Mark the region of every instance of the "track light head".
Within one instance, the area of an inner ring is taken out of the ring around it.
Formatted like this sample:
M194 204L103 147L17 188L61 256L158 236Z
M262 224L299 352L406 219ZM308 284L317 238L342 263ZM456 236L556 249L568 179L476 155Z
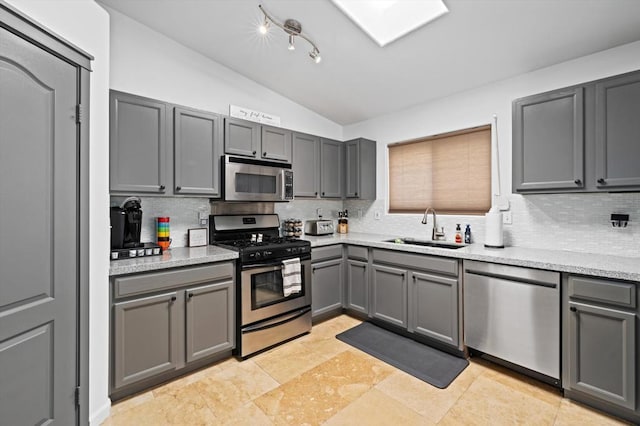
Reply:
M309 56L313 59L316 64L320 63L322 58L321 57L318 50L314 48L309 54Z

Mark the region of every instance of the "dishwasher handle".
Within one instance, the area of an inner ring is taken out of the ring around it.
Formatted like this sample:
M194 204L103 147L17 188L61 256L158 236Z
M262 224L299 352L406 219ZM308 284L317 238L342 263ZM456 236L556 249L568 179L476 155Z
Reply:
M468 269L464 269L466 274L470 274L492 278L501 279L519 283L524 284L545 287L549 288L554 289L558 287L559 283L552 282L546 281L539 281L534 279L522 277L491 272L480 271Z

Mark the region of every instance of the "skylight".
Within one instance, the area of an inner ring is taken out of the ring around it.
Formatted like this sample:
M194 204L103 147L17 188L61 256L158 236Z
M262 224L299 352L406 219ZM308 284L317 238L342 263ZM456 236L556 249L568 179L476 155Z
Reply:
M335 5L352 20L368 35L382 47L435 19L449 11L442 0L331 0Z

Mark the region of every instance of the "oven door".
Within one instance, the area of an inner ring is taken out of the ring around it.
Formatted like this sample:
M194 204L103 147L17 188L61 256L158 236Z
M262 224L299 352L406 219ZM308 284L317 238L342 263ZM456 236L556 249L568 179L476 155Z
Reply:
M302 291L285 297L283 289L282 261L264 264L243 265L241 269L241 325L243 326L311 305L311 290L310 285L311 281L310 260L301 260L301 269Z
M224 171L224 200L229 201L269 201L273 202L284 201L292 199L293 177L292 171L287 169L291 165L225 156Z

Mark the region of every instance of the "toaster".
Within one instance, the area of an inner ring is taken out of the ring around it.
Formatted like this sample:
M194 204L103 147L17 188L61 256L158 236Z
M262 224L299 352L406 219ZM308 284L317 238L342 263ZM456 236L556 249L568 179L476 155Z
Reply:
M320 219L316 220L309 220L305 222L305 234L310 235L329 235L334 233L334 228L333 221L329 219Z

